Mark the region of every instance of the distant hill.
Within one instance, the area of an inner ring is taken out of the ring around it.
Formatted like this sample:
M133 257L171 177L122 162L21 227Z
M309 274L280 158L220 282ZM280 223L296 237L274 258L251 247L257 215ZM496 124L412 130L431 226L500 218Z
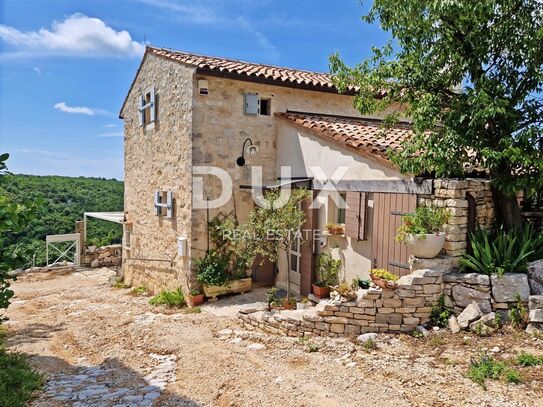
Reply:
M12 201L19 202L40 197L45 201L40 214L27 227L23 232L15 234L8 234L0 238L6 246L20 244L30 252L29 263L34 252L36 256L36 265L41 265L45 263L45 235L54 234L75 233L75 220L83 220L83 212L123 211L124 182L113 179L53 176L10 175L2 177L0 185L0 194L7 194ZM122 238L122 226L101 220L89 220L87 231L88 242L99 246L114 243L120 243Z

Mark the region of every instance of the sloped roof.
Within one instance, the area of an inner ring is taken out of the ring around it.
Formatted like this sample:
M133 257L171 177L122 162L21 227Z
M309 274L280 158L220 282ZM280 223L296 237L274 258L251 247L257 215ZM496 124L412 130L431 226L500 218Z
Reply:
M388 150L398 150L402 141L410 137L412 133L410 124L402 121L389 130L382 127L382 120L376 119L351 117L289 111L285 113L275 113L275 116L297 126L327 140L340 143L365 155L370 155L388 161Z
M218 57L207 56L162 48L158 48L147 46L146 52L196 67L202 73L215 74L221 76L226 76L240 80L250 80L271 83L282 86L288 86L306 88L311 88L316 90L338 92L333 84L330 75L326 73L275 66Z

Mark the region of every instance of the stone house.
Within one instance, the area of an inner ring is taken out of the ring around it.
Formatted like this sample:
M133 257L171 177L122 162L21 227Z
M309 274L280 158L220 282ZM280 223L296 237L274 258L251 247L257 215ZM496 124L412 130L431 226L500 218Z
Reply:
M418 182L401 173L387 158L387 150L397 148L410 131L406 120L384 134L378 117L363 117L352 107L352 94L338 94L328 74L197 55L148 46L120 112L125 127L125 224L123 259L123 273L129 284L143 284L155 291L186 285L191 277L191 262L205 253L209 246L207 221L216 216L235 214L241 224L254 205L252 193L259 193L264 185L280 183L310 188L322 205L317 209L304 204L307 220L304 229L323 231L327 223L345 223L345 233L339 236L313 235L291 252L291 271L282 260L276 265L254 266L253 280L282 286L289 277L296 292L306 295L315 279L315 257L325 250L342 259L346 281L356 276L366 278L371 267L383 267L401 275L409 273L407 248L393 240L402 214L413 210L419 202L430 200L451 208L454 216L447 230L446 253L456 257L465 251L468 227L493 222L489 184L480 180L425 180ZM337 194L347 201L347 209L337 208ZM231 180L232 186L221 184L218 176L226 174ZM206 203L222 201L218 209ZM284 166L291 169L287 177L281 172ZM224 197L225 188L232 191Z

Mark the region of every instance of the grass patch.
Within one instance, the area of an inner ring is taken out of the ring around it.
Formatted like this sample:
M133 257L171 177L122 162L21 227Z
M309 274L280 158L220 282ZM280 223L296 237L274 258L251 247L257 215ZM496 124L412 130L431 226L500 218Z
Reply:
M150 299L149 303L156 306L159 305L163 305L172 308L182 308L185 304L185 300L184 295L180 287L178 290L172 291L165 290L156 295Z
M3 344L5 333L0 325L0 407L22 407L26 405L28 400L32 398L34 392L42 387L43 383L43 379L41 375L33 370L27 361L27 357L24 354L7 352Z
M369 352L373 351L377 349L377 344L373 339L369 339L361 343L362 348L367 352Z
M185 308L183 312L187 314L197 314L202 312L202 311L200 307L187 307L189 308Z
M307 352L312 353L318 352L320 348L321 347L317 344L312 342L308 342L306 348Z
M128 293L131 295L135 296L139 296L143 295L147 293L147 288L144 286L138 286L140 287L135 287Z
M468 372L468 376L471 380L480 385L483 389L487 390L486 383L486 379L497 380L503 380L508 383L519 384L522 380L520 374L515 370L510 368L503 362L498 361L488 354L483 353L478 357L471 360Z
M517 355L516 360L516 364L521 366L528 367L535 366L543 364L543 357L538 357L528 352L523 351Z
M125 289L130 288L130 285L126 284L122 279L115 279L114 283L112 285L113 288L121 289Z

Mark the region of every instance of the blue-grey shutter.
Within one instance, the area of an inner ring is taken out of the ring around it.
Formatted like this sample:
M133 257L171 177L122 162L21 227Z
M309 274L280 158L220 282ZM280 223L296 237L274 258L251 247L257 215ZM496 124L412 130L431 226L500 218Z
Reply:
M144 110L143 106L145 105L145 97L142 93L139 97L138 115L139 119L139 126L143 126L144 122Z
M162 208L160 204L161 204L161 195L160 191L155 191L154 203L155 209L155 214L158 216L162 215L161 214Z
M259 98L258 94L254 93L248 93L244 95L244 100L245 114L250 115L258 115L259 113Z
M172 191L168 191L167 194L167 213L166 217L171 219L172 218L173 210L173 193Z
M155 94L155 90L154 86L152 87L151 87L149 91L150 95L150 121L151 123L155 121L156 110L156 106L155 99L156 101Z

